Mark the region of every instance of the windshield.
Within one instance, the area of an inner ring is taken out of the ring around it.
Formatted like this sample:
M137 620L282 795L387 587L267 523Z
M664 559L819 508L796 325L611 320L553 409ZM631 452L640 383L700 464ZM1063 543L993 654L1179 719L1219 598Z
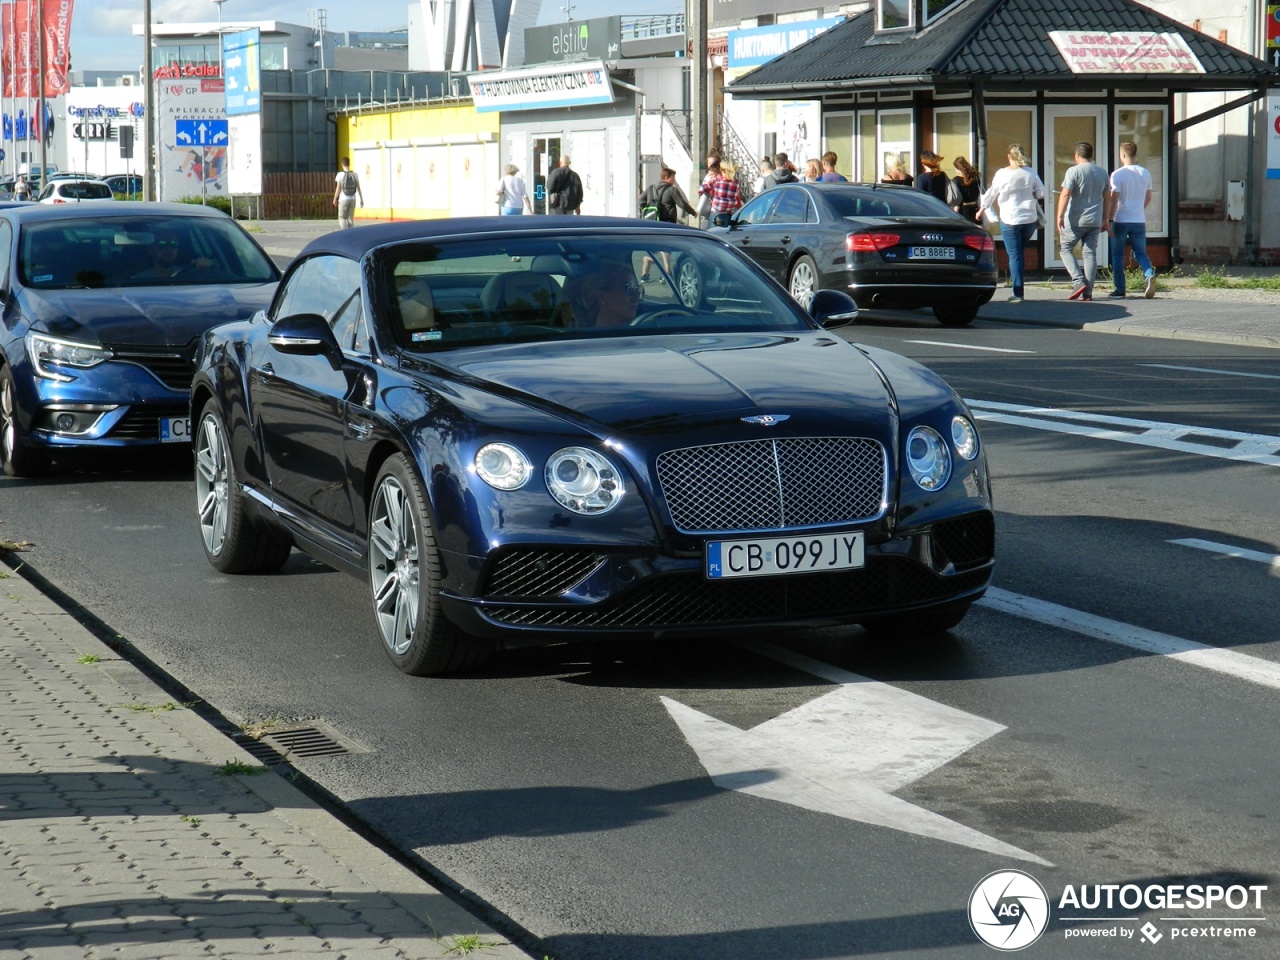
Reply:
M231 219L184 217L128 217L69 219L23 224L19 245L18 275L24 285L38 289L62 289L164 285L231 285L273 282L280 278L274 265Z
M628 235L521 236L452 242L406 243L386 248L379 254L384 284L391 289L392 327L400 346L416 350L446 349L465 344L680 332L793 331L813 329L809 319L790 297L726 246L699 234L657 229L651 233Z

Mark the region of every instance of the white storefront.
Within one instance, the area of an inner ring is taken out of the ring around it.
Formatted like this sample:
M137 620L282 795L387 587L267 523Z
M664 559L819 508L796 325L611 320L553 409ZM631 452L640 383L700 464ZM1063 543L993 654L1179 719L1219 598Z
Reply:
M144 172L143 150L145 114L142 88L135 86L71 87L64 96L64 155L50 160L57 163L61 169L103 176ZM122 156L122 152L132 153L132 157Z

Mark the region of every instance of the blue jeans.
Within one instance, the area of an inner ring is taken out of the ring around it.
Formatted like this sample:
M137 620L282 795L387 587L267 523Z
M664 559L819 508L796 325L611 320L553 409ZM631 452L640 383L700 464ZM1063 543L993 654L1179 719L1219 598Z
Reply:
M1154 269L1146 251L1145 222L1120 223L1116 222L1112 224L1111 256L1114 285L1116 292L1125 293L1125 280L1124 259L1126 242L1132 247L1134 258L1147 279L1154 275Z
M1009 224L1001 221L1001 231L1009 266L1010 277L1014 296L1021 298L1023 294L1024 283L1025 247L1038 228L1038 223L1034 222L1022 224Z
M519 206L512 207L503 205L501 208L501 215L505 216L518 215L523 215L523 208Z

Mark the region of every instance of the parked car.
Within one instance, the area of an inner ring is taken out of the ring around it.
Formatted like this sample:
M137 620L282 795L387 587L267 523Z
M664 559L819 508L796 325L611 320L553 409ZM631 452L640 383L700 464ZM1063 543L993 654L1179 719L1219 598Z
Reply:
M817 289L834 289L850 293L861 308L912 309L930 307L942 325L966 326L993 295L998 278L992 237L984 228L964 218L931 195L909 187L884 184L808 183L786 185L765 191L734 214L715 216L711 230L746 254L784 285L803 306Z
M40 192L37 199L40 203L51 204L77 203L83 201L114 201L114 196L110 188L105 182L97 180L69 179L51 179Z
M0 330L0 470L13 477L41 474L55 458L110 448L135 448L190 441L187 410L197 337L211 325L248 316L268 305L280 275L272 261L238 224L215 210L184 204L134 204L50 205L17 203L0 205L1 294L7 309Z
M143 176L136 174L115 174L103 178L114 194L121 195L131 198L140 198L143 192Z
M469 667L499 646L598 638L700 637L775 626L850 623L912 637L953 627L988 586L994 556L994 521L983 449L966 405L936 374L903 356L850 342L828 329L856 318L856 304L843 292L819 291L805 310L749 261L704 231L634 219L524 217L403 222L335 232L310 243L290 267L268 312L203 336L191 401L201 542L211 565L224 573L279 569L293 548L366 580L383 649L397 667L410 674L439 674Z

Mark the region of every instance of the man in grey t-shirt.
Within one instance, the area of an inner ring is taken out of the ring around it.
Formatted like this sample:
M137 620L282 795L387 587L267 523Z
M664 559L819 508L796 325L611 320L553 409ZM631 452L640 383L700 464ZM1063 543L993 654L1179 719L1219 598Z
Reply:
M1075 164L1066 172L1057 204L1057 226L1059 234L1061 258L1071 277L1073 289L1068 299L1091 300L1097 266L1097 247L1105 219L1105 204L1110 192L1108 172L1093 162L1094 150L1092 144L1082 141L1075 145ZM1076 244L1083 245L1083 271L1073 252Z

